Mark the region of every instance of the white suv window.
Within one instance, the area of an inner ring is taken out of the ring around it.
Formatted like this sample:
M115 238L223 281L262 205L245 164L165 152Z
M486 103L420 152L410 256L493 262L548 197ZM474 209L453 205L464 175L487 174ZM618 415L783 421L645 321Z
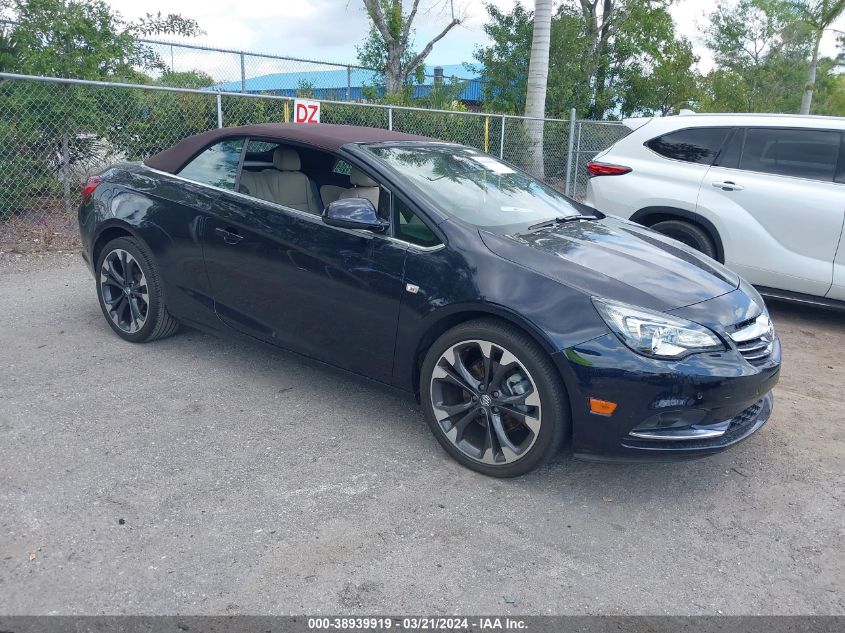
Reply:
M744 170L830 182L834 180L838 158L840 153L841 133L837 131L794 129L751 128L746 131L746 136L739 163L739 168Z
M653 139L644 143L647 147L664 157L680 161L711 165L718 154L731 128L725 127L701 127L680 130L669 133Z

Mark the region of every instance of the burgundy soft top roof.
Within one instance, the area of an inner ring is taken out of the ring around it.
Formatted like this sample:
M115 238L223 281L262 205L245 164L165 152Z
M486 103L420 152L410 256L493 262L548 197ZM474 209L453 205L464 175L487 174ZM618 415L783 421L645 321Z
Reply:
M250 136L272 141L301 143L329 151L335 151L345 144L354 143L368 143L390 141L434 141L435 139L376 128L328 124L270 123L215 129L189 137L169 148L148 158L143 162L149 167L171 173L177 172L202 149L219 140L234 137Z

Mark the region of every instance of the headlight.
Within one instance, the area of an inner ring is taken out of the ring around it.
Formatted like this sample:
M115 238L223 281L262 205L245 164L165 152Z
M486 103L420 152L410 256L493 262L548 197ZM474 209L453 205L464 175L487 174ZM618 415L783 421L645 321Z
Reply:
M635 351L644 355L662 358L680 358L691 353L726 349L722 341L709 329L691 321L670 315L603 299L593 298L594 305L612 331L629 347Z

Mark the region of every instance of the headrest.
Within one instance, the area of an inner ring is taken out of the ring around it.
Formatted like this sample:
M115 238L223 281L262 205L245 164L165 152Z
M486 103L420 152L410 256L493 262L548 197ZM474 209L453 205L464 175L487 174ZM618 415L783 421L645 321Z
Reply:
M279 147L275 151L273 157L273 163L275 168L281 171L299 171L301 167L301 162L298 153L292 149Z
M378 183L356 168L352 167L350 174L350 181L352 185L364 187L377 187Z

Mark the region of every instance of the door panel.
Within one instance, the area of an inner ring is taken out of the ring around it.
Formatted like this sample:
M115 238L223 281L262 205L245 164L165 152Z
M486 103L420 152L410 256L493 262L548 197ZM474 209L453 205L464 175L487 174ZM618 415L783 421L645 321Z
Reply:
M222 194L204 233L204 254L217 312L222 320L235 329L275 344L384 382L390 382L405 254L404 246L374 235L327 226L315 215L285 209L237 194Z
M698 200L699 213L712 219L719 229L724 248L725 264L753 284L821 296L825 295L831 287L833 275L833 261L845 217L845 185L741 170L717 166L712 166L702 184Z
M843 229L840 239L839 247L834 261L833 276L833 283L827 296L830 298L845 301L845 225Z

